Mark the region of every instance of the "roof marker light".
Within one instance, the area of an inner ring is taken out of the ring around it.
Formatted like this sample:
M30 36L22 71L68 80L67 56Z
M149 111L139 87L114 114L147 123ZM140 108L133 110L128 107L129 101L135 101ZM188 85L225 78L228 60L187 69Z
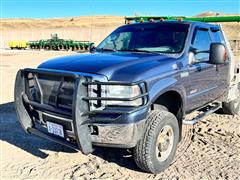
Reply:
M164 18L160 18L160 22L164 21Z
M183 18L181 17L177 19L179 20L177 21L183 21Z
M143 23L144 21L144 19L142 17L140 20L140 23Z
M149 22L154 22L154 20L155 19L151 18L150 17Z

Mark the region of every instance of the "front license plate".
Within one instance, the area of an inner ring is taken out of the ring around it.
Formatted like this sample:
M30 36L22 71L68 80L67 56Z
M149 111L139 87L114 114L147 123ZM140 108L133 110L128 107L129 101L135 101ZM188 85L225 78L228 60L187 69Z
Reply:
M47 128L49 133L62 137L64 137L64 135L63 126L55 123L49 122L47 122Z

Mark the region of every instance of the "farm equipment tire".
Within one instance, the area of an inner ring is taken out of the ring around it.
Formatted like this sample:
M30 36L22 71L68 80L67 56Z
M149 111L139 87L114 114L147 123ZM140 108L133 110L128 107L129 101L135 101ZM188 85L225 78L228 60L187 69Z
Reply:
M46 50L50 50L50 46L48 45L47 45L43 48Z

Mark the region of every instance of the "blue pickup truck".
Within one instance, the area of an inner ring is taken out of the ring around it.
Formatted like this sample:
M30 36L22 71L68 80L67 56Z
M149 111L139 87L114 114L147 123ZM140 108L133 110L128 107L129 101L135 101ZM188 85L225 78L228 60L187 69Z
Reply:
M189 21L172 21L149 22L128 24L119 27L97 46L92 48L89 54L78 54L49 60L39 65L37 69L28 68L20 70L17 74L15 85L15 102L18 118L25 132L40 136L72 148L80 150L85 154L91 153L94 146L100 146L124 148L131 148L135 162L142 170L153 173L161 172L169 166L174 157L178 143L181 141L181 131L184 124L193 125L206 116L220 109L225 113L234 115L240 113L239 86L239 69L235 62L228 42L220 26L206 23ZM200 114L190 120L185 119L186 115L198 110Z

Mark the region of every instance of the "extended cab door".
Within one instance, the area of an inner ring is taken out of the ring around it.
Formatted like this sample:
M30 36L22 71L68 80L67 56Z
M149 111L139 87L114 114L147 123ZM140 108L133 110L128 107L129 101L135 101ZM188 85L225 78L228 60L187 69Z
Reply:
M229 64L230 62L228 58L227 58L224 64L222 64L218 65L218 70L217 75L219 78L219 89L221 89L222 93L226 91L228 87L228 78ZM218 43L226 44L221 30L220 27L213 27L215 28L211 28L212 41Z
M187 97L186 108L187 111L191 111L203 106L217 98L219 95L218 89L219 83L219 76L217 75L216 66L209 63L209 55L210 45L212 41L210 34L210 29L203 27L195 27L194 34L191 41L191 48L189 54L189 62L188 71L189 75L185 82L186 93Z

